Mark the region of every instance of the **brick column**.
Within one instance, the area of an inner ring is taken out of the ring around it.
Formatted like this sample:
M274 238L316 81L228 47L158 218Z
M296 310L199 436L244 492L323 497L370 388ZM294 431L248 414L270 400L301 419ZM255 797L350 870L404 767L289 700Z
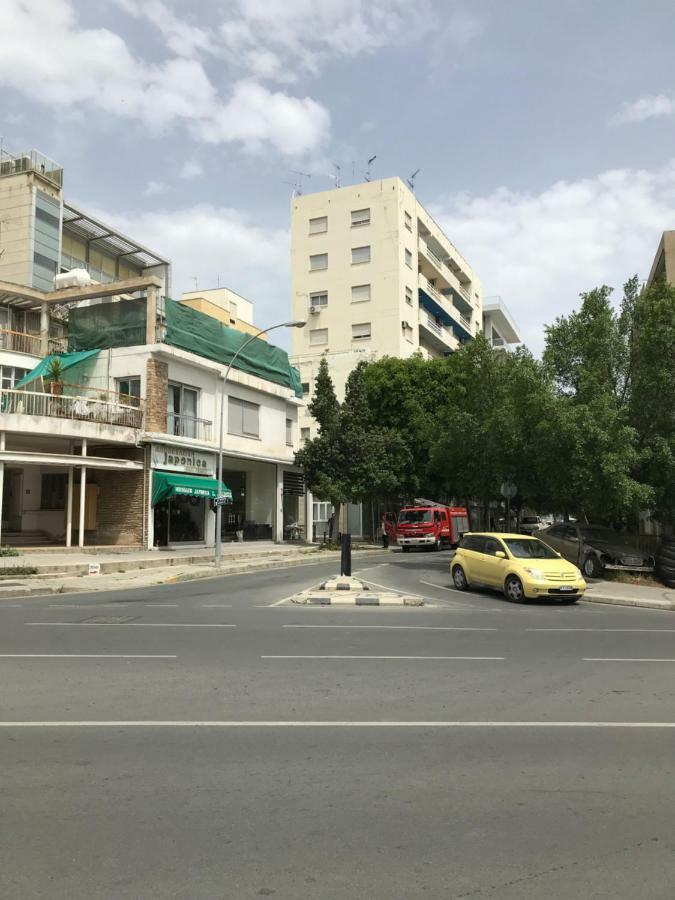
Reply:
M168 393L168 364L150 357L147 361L146 368L146 400L145 431L166 433L167 423Z

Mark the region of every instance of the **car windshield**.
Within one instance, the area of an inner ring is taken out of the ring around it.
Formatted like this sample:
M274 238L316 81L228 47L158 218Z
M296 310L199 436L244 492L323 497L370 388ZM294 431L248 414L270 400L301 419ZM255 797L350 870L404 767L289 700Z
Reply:
M608 528L596 526L584 527L583 525L580 530L584 540L594 541L593 540L612 543L623 543L622 538L620 534Z
M504 541L511 554L516 558L533 559L554 559L558 558L558 554L542 542L537 539L507 539Z
M432 520L432 510L404 510L399 513L398 523L405 524L430 523Z
M524 524L534 524L538 522L539 521L539 517L535 516L525 516L522 520L523 525Z

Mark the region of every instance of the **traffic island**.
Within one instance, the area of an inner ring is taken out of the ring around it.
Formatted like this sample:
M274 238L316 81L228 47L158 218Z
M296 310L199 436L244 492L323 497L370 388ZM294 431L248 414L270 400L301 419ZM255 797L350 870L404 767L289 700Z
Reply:
M291 602L303 605L326 606L424 606L424 600L419 596L401 594L384 590L372 591L367 585L352 576L338 576L321 583L318 587L301 592L291 598Z

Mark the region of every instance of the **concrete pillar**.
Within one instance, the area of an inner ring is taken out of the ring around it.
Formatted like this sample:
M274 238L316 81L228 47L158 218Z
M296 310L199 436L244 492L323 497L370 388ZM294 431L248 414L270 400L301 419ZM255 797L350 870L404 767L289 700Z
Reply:
M157 340L156 330L157 312L158 290L156 286L150 285L147 289L146 312L146 344L154 344Z
M313 496L310 490L306 490L305 497L305 540L308 542L313 542L314 529L313 508Z
M72 524L73 502L74 474L74 467L70 466L68 470L67 497L66 522L66 547L72 547Z
M87 468L84 464L81 468L80 493L79 514L79 526L78 545L80 548L84 547L85 517L86 482ZM87 442L84 438L82 441L82 456L86 458L87 452Z
M273 536L276 543L283 543L283 469L278 463L275 467L276 471L275 501L273 523Z
M43 357L48 355L49 351L49 329L50 323L49 304L46 302L42 302L40 310L40 349Z
M1 513L4 495L4 474L5 464L3 459L0 462L0 546L2 542L2 517ZM4 432L0 432L0 451L5 451L5 446L6 436Z

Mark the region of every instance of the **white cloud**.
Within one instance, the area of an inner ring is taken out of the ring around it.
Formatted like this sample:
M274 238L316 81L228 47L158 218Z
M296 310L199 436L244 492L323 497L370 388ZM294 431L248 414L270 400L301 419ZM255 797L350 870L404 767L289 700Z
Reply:
M79 26L71 0L5 0L0 35L0 85L13 89L37 102L58 107L99 110L114 116L143 122L148 128L165 129L182 123L195 139L215 143L239 142L254 150L267 142L283 153L299 155L315 150L324 141L329 129L329 116L325 108L311 98L296 98L246 80L232 84L229 98L221 98L200 61L182 56L173 56L155 64L134 56L122 37L108 29L85 29ZM171 34L177 33L178 23L173 23ZM200 42L193 35L192 48Z
M610 119L611 124L627 124L640 122L651 119L667 117L675 115L675 95L669 95L663 94L643 96L634 101L624 104L619 112Z
M446 232L484 281L484 296L500 294L520 326L522 336L533 351L539 352L543 345L543 326L579 306L579 294L605 282L619 292L626 279L637 272L644 279L649 273L661 232L675 226L675 160L661 170L609 170L589 179L557 183L538 194L516 193L503 187L484 197L459 196L446 198L435 207L435 213Z
M179 177L183 179L190 180L202 176L204 172L202 165L198 162L194 160L187 160L183 165L179 171Z
M144 190L144 196L149 197L160 195L167 191L168 187L165 183L153 180L148 181Z

